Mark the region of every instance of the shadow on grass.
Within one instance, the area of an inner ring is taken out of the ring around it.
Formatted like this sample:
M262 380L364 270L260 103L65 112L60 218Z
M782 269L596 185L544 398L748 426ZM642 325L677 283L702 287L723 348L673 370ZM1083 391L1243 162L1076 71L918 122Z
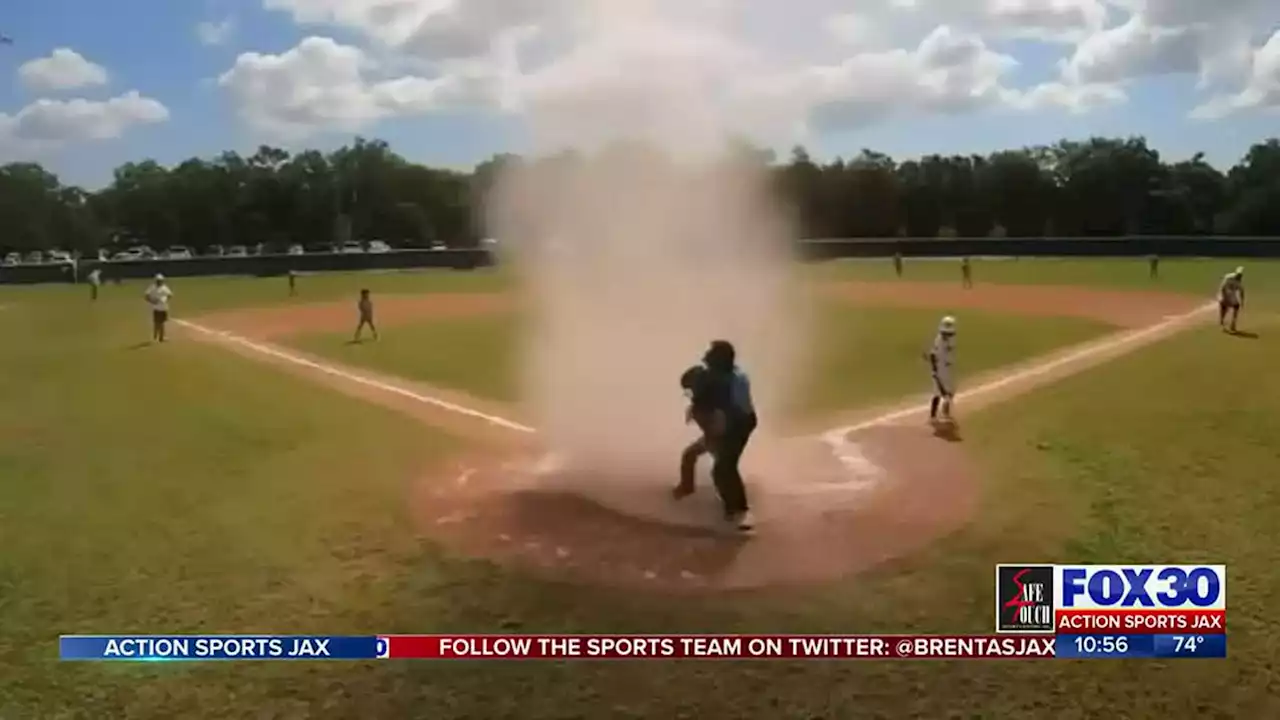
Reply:
M128 346L127 349L130 350L136 350L145 348L149 347L154 343L151 341L141 341Z
M1245 339L1259 339L1259 334L1248 331L1228 331L1227 334L1233 337Z

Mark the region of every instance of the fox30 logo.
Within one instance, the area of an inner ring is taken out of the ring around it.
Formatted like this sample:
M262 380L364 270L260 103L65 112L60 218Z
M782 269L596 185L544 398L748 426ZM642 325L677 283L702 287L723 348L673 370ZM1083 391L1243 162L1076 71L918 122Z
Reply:
M1051 633L1055 631L1054 603L1055 565L1015 565L1001 564L996 567L995 609L996 621L995 629L999 633Z
M1065 610L1171 610L1226 610L1226 565L1090 565L1068 566L1058 565L1056 575L1057 594L1054 598L1054 607Z

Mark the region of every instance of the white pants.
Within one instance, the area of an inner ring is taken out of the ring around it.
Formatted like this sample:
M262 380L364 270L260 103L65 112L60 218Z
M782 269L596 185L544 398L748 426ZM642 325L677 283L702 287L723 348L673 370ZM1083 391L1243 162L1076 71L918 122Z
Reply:
M954 396L954 387L949 372L933 373L934 394L944 396L942 397L950 398Z

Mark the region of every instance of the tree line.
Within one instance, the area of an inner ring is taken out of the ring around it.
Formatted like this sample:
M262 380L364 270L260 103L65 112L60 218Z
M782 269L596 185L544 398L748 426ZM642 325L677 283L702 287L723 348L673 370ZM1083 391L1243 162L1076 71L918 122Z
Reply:
M784 161L767 152L739 144L736 159L758 164L795 216L798 234L805 238L1045 236L1214 235L1280 236L1280 139L1256 143L1225 173L1198 156L1170 164L1141 137L1089 139L982 155L929 156L901 161L867 149L851 157L818 162L799 146ZM279 250L292 243L317 248L348 240L386 240L395 245L473 247L485 234L485 205L501 172L509 165L584 161L573 153L535 160L499 154L467 172L423 166L400 157L384 141L359 139L328 154L313 150L292 153L265 145L248 157L229 151L210 159L192 158L169 168L151 160L120 165L107 186L93 193L67 184L37 163L13 163L0 167L0 248L21 251L57 248L85 252L115 245L147 244L155 249L184 244L198 251L214 245L265 245Z

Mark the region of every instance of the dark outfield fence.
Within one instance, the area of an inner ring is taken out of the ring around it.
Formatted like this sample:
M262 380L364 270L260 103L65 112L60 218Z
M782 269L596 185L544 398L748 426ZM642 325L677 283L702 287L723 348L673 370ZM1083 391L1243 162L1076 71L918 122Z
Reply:
M814 261L848 258L884 258L900 253L905 257L947 257L970 256L1020 257L1139 257L1153 254L1165 257L1237 257L1280 258L1280 237L1138 236L1114 238L886 238L809 240L798 243L800 257ZM240 257L201 257L185 260L81 261L77 273L82 280L94 267L102 267L105 280L153 277L158 272L170 277L210 276L214 275L279 276L291 270L305 272L414 269L433 268L467 270L492 265L492 256L485 250L404 250L382 253L275 255ZM23 283L70 282L73 276L66 265L0 266L0 284Z
M199 257L177 260L164 259L117 261L80 260L76 273L82 282L94 268L102 268L104 280L150 278L158 273L170 278L227 275L272 277L285 275L291 270L303 273L373 270L442 269L469 270L493 264L490 254L483 250L402 250L383 253L354 253L350 254L316 253L301 255L267 255L240 257ZM72 273L67 265L0 266L0 284L72 282Z

